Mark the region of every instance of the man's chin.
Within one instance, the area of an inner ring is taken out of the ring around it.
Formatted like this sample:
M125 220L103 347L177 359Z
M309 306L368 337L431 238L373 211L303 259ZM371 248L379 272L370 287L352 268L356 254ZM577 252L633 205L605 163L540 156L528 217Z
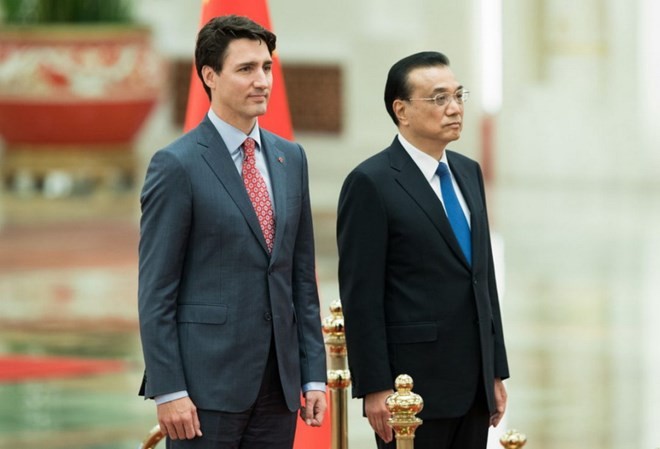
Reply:
M254 115L257 116L261 116L266 114L267 110L267 105L263 105L263 107L257 107L254 112Z

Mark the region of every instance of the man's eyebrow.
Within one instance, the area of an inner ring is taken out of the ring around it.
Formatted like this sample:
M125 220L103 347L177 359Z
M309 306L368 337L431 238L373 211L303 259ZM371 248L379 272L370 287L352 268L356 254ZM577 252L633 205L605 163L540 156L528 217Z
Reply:
M255 60L249 61L245 61L237 63L237 67L256 66L264 65L268 65L273 63L272 59L260 61Z
M450 90L448 88L444 87L437 87L432 91L435 93L441 93L450 92ZM464 86L460 85L459 86L458 85L454 91L454 92L458 92L459 91L464 90Z

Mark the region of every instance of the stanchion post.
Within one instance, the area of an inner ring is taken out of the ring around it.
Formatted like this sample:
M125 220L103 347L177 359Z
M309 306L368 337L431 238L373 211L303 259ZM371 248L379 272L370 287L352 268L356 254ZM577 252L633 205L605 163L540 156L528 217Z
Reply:
M513 429L506 432L499 440L501 445L506 449L519 449L523 447L526 443L527 439L525 435Z
M397 449L414 449L414 442L415 432L417 428L423 421L415 416L423 409L423 399L418 395L412 392L413 380L408 374L400 374L395 381L395 386L396 392L389 396L386 401L386 405L392 416L387 422L393 429L395 433Z
M348 449L347 390L351 382L346 358L347 354L344 327L344 320L340 300L334 300L330 306L331 315L326 317L323 321L323 331L326 335L325 343L329 357L327 377L330 390L331 428L331 449Z
M149 433L145 438L142 443L139 449L154 449L159 442L164 438L164 434L160 431L160 427L158 424L153 427Z

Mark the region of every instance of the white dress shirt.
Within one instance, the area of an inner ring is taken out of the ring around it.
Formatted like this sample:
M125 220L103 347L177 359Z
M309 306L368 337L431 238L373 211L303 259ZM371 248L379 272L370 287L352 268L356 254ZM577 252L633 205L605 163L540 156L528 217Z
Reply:
M438 168L438 164L441 162L445 163L449 169L453 186L460 205L465 215L469 227L471 214L460 188L455 179L447 160L446 151L443 151L443 155L440 161L436 160L428 154L418 149L409 142L399 133L397 137L406 151L411 157L420 170L439 199L442 203L444 209L444 203L441 191L440 177L436 172Z

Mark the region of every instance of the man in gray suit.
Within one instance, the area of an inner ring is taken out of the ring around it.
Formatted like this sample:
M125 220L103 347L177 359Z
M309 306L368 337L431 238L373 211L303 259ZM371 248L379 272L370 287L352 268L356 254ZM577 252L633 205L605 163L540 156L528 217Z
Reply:
M325 393L326 370L315 271L313 236L306 158L302 147L259 128L257 117L265 113L272 85L272 57L276 36L246 17L226 16L212 19L199 32L195 55L197 72L212 103L209 112L199 126L156 153L150 162L141 196L142 215L139 254L139 311L141 336L146 369L140 394L156 400L160 428L168 436L168 448L290 449L293 445L297 409L307 425L320 426L326 408ZM301 388L305 398L305 407L300 407Z

